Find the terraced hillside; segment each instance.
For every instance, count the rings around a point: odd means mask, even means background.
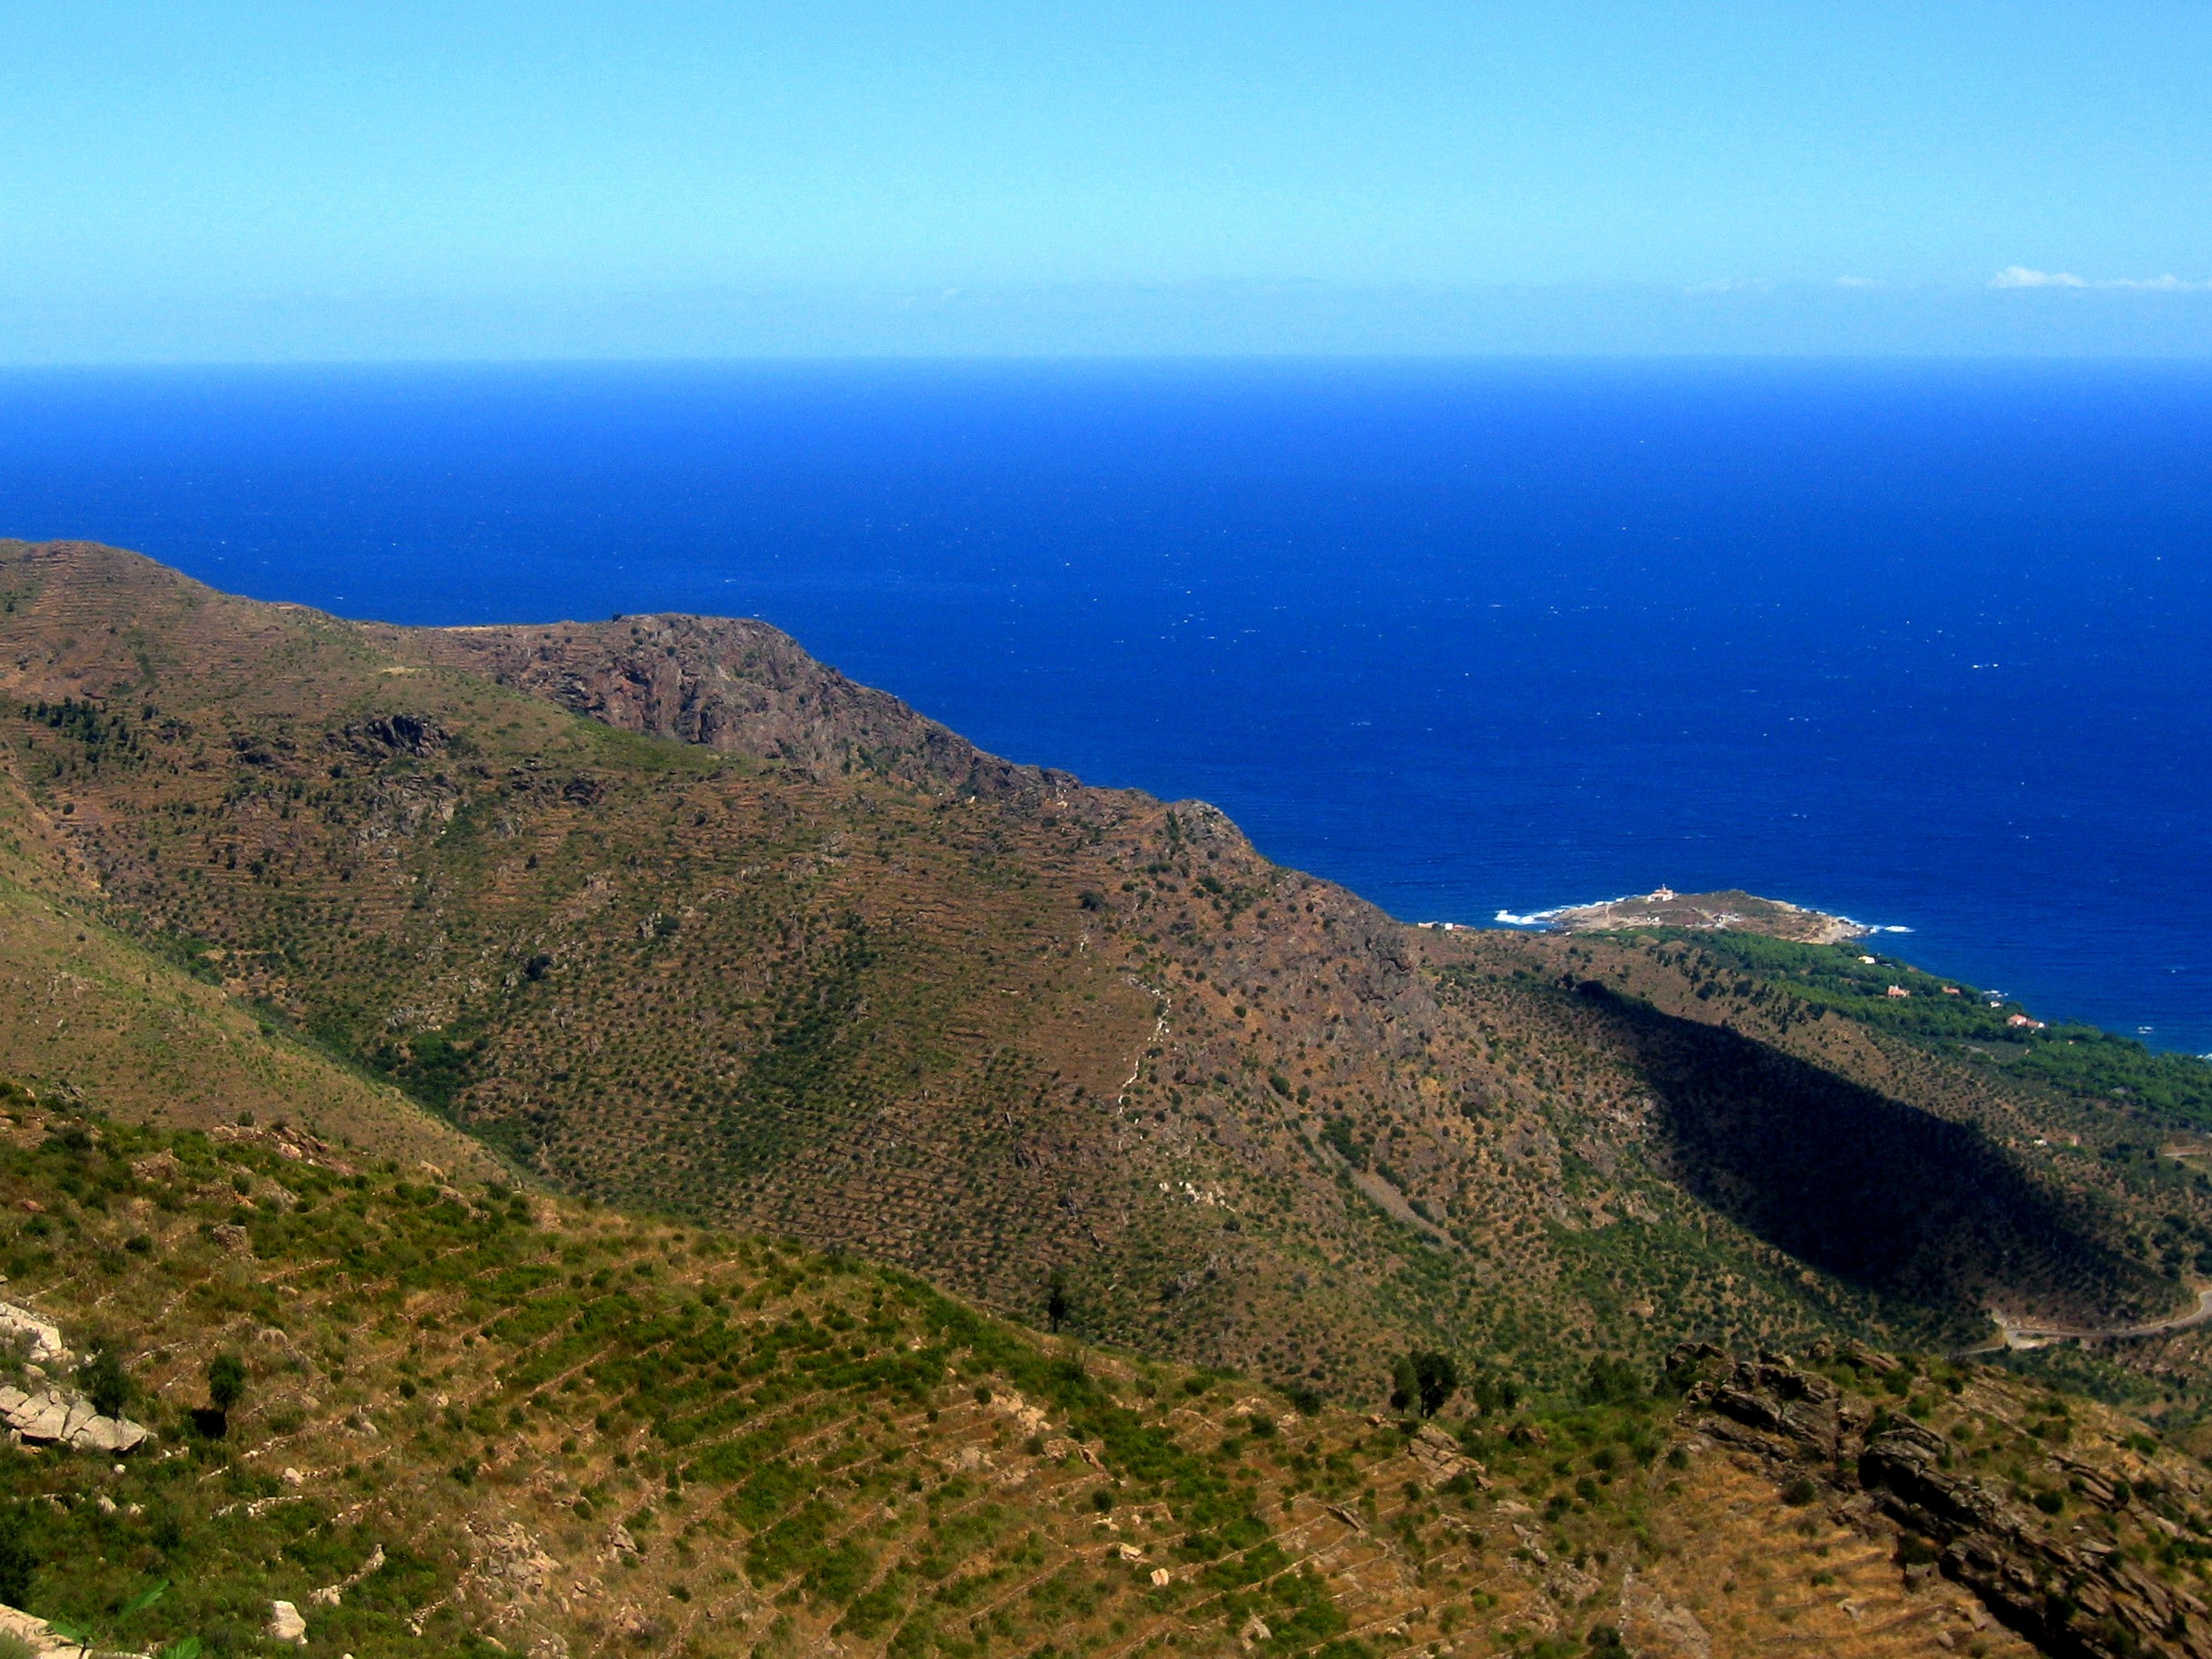
[[[1602,1353],[1657,1360],[1679,1338],[1801,1346],[1824,1332],[1937,1345],[1985,1332],[1987,1307],[2048,1319],[2118,1323],[2182,1306],[2193,1265],[2157,1242],[2212,1236],[2204,1183],[2105,1152],[2139,1142],[2154,1106],[2072,1094],[1902,1037],[1692,949],[1637,936],[1541,941],[1410,930],[1336,888],[1269,863],[1219,814],[995,762],[892,700],[851,686],[763,626],[656,617],[538,628],[400,631],[228,597],[112,548],[8,544],[0,552],[0,655],[17,892],[219,987],[287,1053],[319,1047],[450,1116],[532,1176],[577,1193],[857,1250],[1038,1322],[1051,1299],[1083,1334],[1353,1399],[1374,1396],[1376,1350],[1418,1343],[1559,1388]],[[59,1057],[8,1048],[5,1063],[57,1077]],[[2075,1136],[2082,1157],[2044,1156],[2055,1135]]]
[[[457,1653],[758,1654],[1217,1654],[1732,1656],[1791,1645],[1843,1656],[2025,1654],[2024,1629],[2052,1653],[2203,1654],[2212,1478],[2137,1419],[2000,1371],[1821,1348],[1800,1367],[1685,1351],[1667,1375],[1600,1365],[1574,1399],[1520,1409],[1489,1382],[1448,1395],[1436,1417],[1366,1415],[1005,1326],[891,1268],[339,1154],[299,1131],[258,1125],[180,1134],[105,1122],[8,1084],[0,1109],[0,1257],[12,1303],[57,1325],[72,1360],[0,1363],[11,1384],[100,1389],[154,1437],[124,1455],[34,1446],[0,1460],[0,1593],[56,1629],[101,1644],[170,1652]],[[209,1389],[227,1364],[237,1386],[218,1412]]]
[[[12,770],[0,770],[0,1052],[19,1074],[56,1079],[112,1110],[204,1128],[232,1121],[239,1112],[293,1119],[311,1132],[340,1136],[366,1152],[411,1162],[429,1159],[478,1178],[501,1172],[502,1159],[391,1085],[336,1065],[204,977],[118,933],[97,919],[97,879],[76,861],[68,837],[27,797]]]

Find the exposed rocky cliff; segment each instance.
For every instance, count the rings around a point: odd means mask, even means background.
[[[467,669],[618,728],[784,763],[818,779],[857,773],[891,778],[925,789],[1005,799],[1063,794],[1078,782],[1071,775],[1000,759],[885,692],[860,685],[809,656],[792,637],[759,620],[658,615],[616,617],[607,622],[411,630],[376,628],[370,633],[404,656]]]
[[[1992,1613],[2048,1653],[2093,1659],[2126,1659],[2140,1653],[2212,1657],[2212,1626],[2205,1603],[2180,1583],[2176,1565],[2212,1552],[2205,1511],[2208,1489],[2200,1466],[2176,1456],[2158,1456],[2147,1439],[2095,1440],[2068,1453],[2073,1410],[2029,1424],[2032,1454],[1991,1453],[1976,1424],[2019,1419],[2019,1401],[1993,1394],[1967,1399],[1968,1386],[1923,1395],[1953,1420],[1946,1433],[1910,1412],[1877,1405],[1821,1369],[1771,1353],[1739,1361],[1707,1345],[1683,1346],[1670,1358],[1669,1371],[1686,1386],[1700,1430],[1713,1440],[1772,1461],[1785,1478],[1815,1484],[1861,1529],[1892,1532],[1909,1572],[1936,1571],[1973,1591]],[[1881,1386],[1903,1369],[1893,1357],[1858,1347],[1841,1353],[1823,1348],[1817,1358]]]

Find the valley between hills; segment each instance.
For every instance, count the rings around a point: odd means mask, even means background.
[[[1734,1653],[1808,1641],[1821,1652],[2212,1653],[2198,1569],[2212,1551],[2201,1329],[1965,1359],[1997,1333],[2147,1327],[2193,1308],[2212,1266],[2212,1181],[2175,1151],[2212,1121],[2212,1069],[2081,1027],[2034,1024],[1857,943],[1649,919],[1537,936],[1418,928],[1261,855],[1223,814],[1006,762],[816,661],[764,623],[679,616],[408,630],[224,595],[131,553],[78,543],[0,545],[0,1072],[13,1078],[0,1164],[2,1292],[119,1367],[155,1438],[107,1473],[63,1445],[0,1462],[0,1583],[97,1646],[567,1653]],[[1395,1356],[1436,1355],[1458,1381],[1433,1408],[1392,1389]],[[249,1379],[236,1425],[211,1433],[202,1374],[233,1354]]]

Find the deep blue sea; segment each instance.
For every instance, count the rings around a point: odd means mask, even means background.
[[[1740,886],[1902,929],[1884,947],[2031,1005],[2201,1053],[2212,1036],[2212,368],[2113,365],[1563,362],[618,367],[26,372],[0,376],[0,535],[89,537],[140,549],[224,588],[401,623],[463,623],[677,609],[759,616],[1003,755],[1226,808],[1272,857],[1339,880],[1405,918],[1472,921],[1652,889]]]

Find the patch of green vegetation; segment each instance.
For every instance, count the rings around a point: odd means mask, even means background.
[[[1814,1009],[1833,1011],[1876,1029],[1891,1032],[1949,1053],[1977,1053],[2006,1064],[2014,1074],[2035,1079],[2085,1100],[2131,1102],[2190,1125],[2212,1129],[2212,1064],[2197,1056],[2153,1051],[2131,1038],[2077,1023],[2015,1027],[2009,1021],[2026,1013],[2015,1003],[1989,1001],[1972,985],[1931,975],[1897,959],[1879,954],[1872,964],[1861,960],[1871,952],[1857,945],[1811,946],[1740,932],[1654,935],[1688,942],[1716,962],[1755,977],[1754,990],[1781,994]],[[1892,985],[1911,994],[1900,998],[1888,994]]]
[[[362,1655],[468,1646],[480,1634],[466,1574],[503,1513],[546,1540],[621,1512],[637,1543],[622,1572],[660,1573],[678,1607],[699,1594],[690,1565],[722,1551],[790,1607],[857,1635],[905,1628],[909,1650],[976,1586],[1028,1582],[1020,1602],[991,1614],[1010,1633],[1142,1615],[1148,1581],[1094,1570],[1082,1538],[1110,1512],[1172,1514],[1175,1554],[1203,1564],[1200,1606],[1213,1623],[1263,1607],[1284,1654],[1337,1639],[1346,1622],[1320,1579],[1291,1572],[1245,1472],[1195,1445],[1121,1380],[893,1270],[571,1206],[550,1226],[523,1193],[289,1159],[262,1125],[219,1138],[105,1123],[9,1084],[0,1107],[40,1130],[0,1145],[0,1240],[14,1294],[34,1299],[93,1273],[109,1329],[81,1379],[147,1420],[159,1437],[113,1473],[67,1451],[0,1461],[0,1580],[13,1571],[16,1603],[105,1642],[254,1651],[275,1599],[307,1611],[311,1640]],[[1095,1449],[1010,1499],[908,1454],[958,1412],[964,1443],[988,1445],[1001,1395],[1045,1413],[1066,1443]],[[918,1534],[869,1522],[874,1507],[918,1501]],[[1193,1401],[1218,1399],[1222,1378],[1198,1375]],[[117,1247],[124,1227],[147,1227],[143,1252]],[[303,1484],[279,1469],[289,1459],[318,1471]],[[1261,1447],[1276,1435],[1269,1415],[1249,1430]],[[336,1606],[312,1593],[341,1584]]]

